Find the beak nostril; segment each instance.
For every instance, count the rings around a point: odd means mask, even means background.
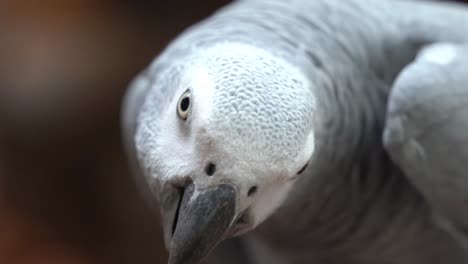
[[[255,194],[256,193],[258,188],[256,187],[258,186],[252,186],[249,190],[247,194],[249,197]]]
[[[210,162],[205,168],[205,173],[209,176],[215,175],[214,174],[216,170],[216,165]]]

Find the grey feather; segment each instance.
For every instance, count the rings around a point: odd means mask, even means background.
[[[439,130],[420,139],[415,135],[399,135],[400,131],[425,130],[426,126],[419,122],[396,124],[401,116],[421,114],[427,126],[436,123],[440,116],[426,116],[464,100],[452,101],[450,93],[442,88],[463,89],[460,79],[467,67],[459,63],[454,72],[437,71],[411,64],[421,49],[437,42],[468,43],[468,8],[455,4],[415,1],[318,0],[314,1],[298,0],[252,0],[235,2],[202,22],[188,29],[172,42],[144,73],[144,86],[138,81],[130,89],[140,96],[131,92],[126,107],[125,130],[133,158],[138,157],[142,171],[149,173],[151,158],[146,152],[135,150],[135,132],[139,126],[146,126],[147,130],[140,134],[140,142],[150,148],[151,137],[158,137],[162,128],[157,126],[163,111],[174,97],[179,73],[190,66],[185,63],[193,53],[222,42],[238,42],[255,46],[273,54],[298,67],[310,82],[318,103],[315,123],[317,147],[304,176],[299,178],[283,206],[254,231],[242,238],[248,246],[246,251],[254,263],[385,263],[406,264],[467,263],[468,256],[448,232],[433,220],[434,210],[455,229],[455,236],[466,227],[467,220],[463,205],[446,205],[439,193],[430,191],[438,180],[446,181],[442,172],[454,163],[443,164],[443,142],[452,140],[467,144],[462,131],[467,133],[466,110],[461,110]],[[420,113],[409,107],[429,98],[441,91],[448,99],[435,105],[425,103]],[[415,170],[421,167],[420,152],[426,155],[441,173],[432,175]],[[452,194],[456,202],[461,202],[465,185]],[[386,145],[395,161],[391,160],[382,143],[384,127],[386,131]],[[459,147],[454,153],[461,159],[466,159],[466,151]],[[417,81],[438,77],[437,83]],[[386,118],[388,101],[393,114]],[[466,126],[454,131],[455,122]],[[463,176],[464,167],[453,174]],[[398,81],[392,92],[392,87],[398,76]],[[405,145],[400,142],[413,142]]]
[[[445,43],[429,47],[424,51],[423,55],[401,73],[396,82],[391,94],[386,128],[384,135],[384,141],[394,160],[400,165],[414,185],[418,188],[434,210],[435,219],[446,229],[457,237],[464,245],[468,246],[468,110],[468,46],[453,45]],[[440,63],[431,60],[431,53],[437,53],[439,49],[445,49],[454,54],[441,54],[450,61]]]
[[[154,209],[158,208],[156,201],[152,199],[151,188],[151,184],[146,180],[145,173],[142,169],[138,160],[137,150],[135,144],[135,135],[138,125],[138,117],[142,106],[148,94],[150,87],[149,79],[145,72],[142,72],[134,79],[130,85],[132,89],[128,89],[124,97],[122,105],[121,117],[122,139],[123,145],[131,172],[135,178],[135,183],[137,186],[148,205]]]

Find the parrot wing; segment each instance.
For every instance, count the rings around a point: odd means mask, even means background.
[[[446,43],[432,45],[422,50],[414,61],[401,72],[395,82],[390,95],[383,141],[388,152],[393,160],[407,176],[412,184],[418,189],[433,211],[435,221],[444,229],[453,235],[468,249],[468,45],[464,46]]]

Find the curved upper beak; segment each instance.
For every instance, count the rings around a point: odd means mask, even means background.
[[[184,190],[181,194],[177,211],[174,216],[173,233],[169,248],[169,264],[196,264],[201,262],[223,239],[226,232],[230,227],[235,217],[236,205],[236,191],[234,187],[228,184],[223,184],[211,187],[208,189],[195,191],[195,187],[192,182]]]

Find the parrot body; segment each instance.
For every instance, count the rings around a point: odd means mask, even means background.
[[[456,4],[416,1],[245,0],[233,3],[183,33],[168,46],[152,64],[134,80],[126,97],[123,114],[123,125],[126,146],[143,191],[160,206],[165,229],[165,241],[171,255],[169,263],[197,263],[202,260],[215,263],[322,263],[359,264],[374,263],[405,264],[468,263],[468,7]],[[234,182],[235,207],[213,204],[213,212],[219,209],[220,215],[213,218],[230,220],[192,220],[192,203],[201,208],[196,201],[213,182],[219,185]],[[194,108],[184,124],[184,104],[179,103],[179,121],[176,117],[177,100],[187,88]],[[185,163],[183,156],[203,157],[213,152],[209,159],[231,160],[230,170],[213,173],[229,166],[221,161],[206,166],[203,158]],[[200,226],[207,233],[211,226],[217,227],[212,236],[189,233]],[[241,218],[252,225],[248,228],[240,227],[225,233]],[[187,178],[171,176],[187,174],[196,187],[188,187]],[[209,177],[192,172],[199,164]],[[223,192],[228,197],[232,189],[226,187]],[[243,176],[232,178],[239,170]],[[179,192],[168,185],[177,185]]]

